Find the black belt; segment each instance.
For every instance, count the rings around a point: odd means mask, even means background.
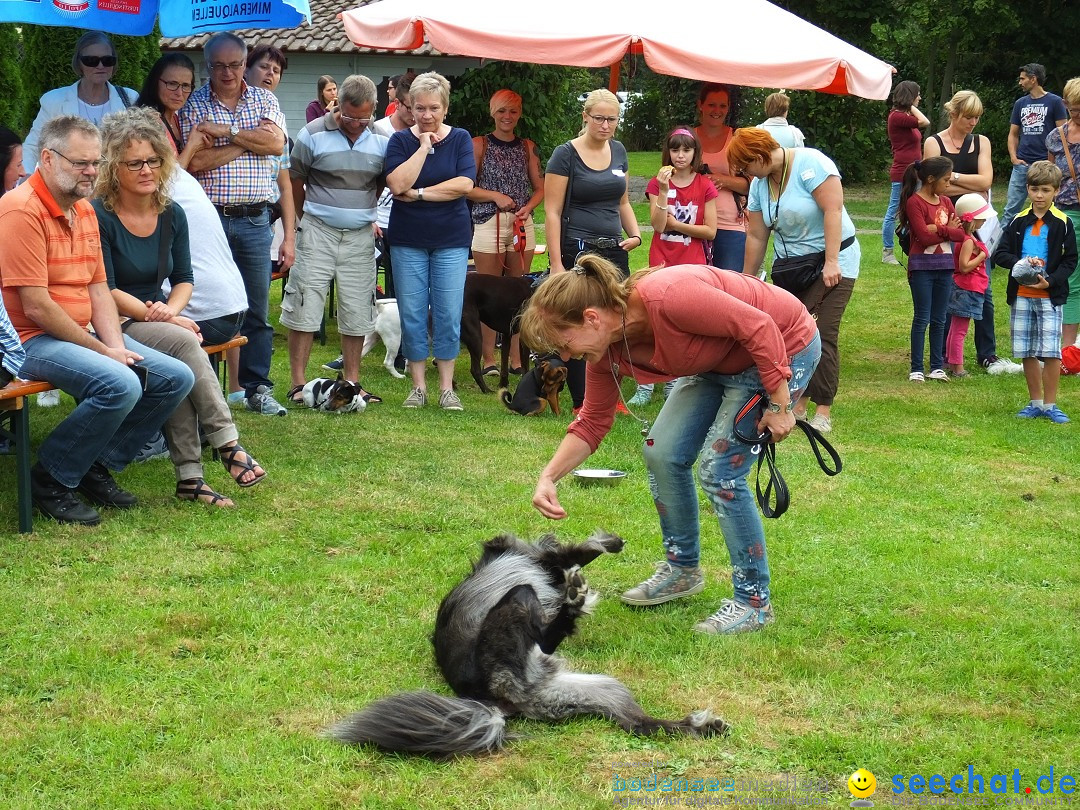
[[[259,216],[266,212],[267,208],[267,202],[253,204],[235,204],[215,205],[215,207],[224,217],[235,217],[242,218]]]
[[[603,250],[609,250],[621,247],[621,240],[616,238],[604,237],[600,237],[595,239],[580,239],[582,244],[594,247]]]

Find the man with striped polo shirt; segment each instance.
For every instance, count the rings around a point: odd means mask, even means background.
[[[240,351],[239,382],[244,389],[247,408],[268,415],[284,415],[287,411],[272,397],[273,385],[270,376],[273,330],[268,320],[272,233],[270,227],[269,203],[276,191],[275,158],[282,154],[285,144],[285,119],[275,96],[266,89],[249,85],[245,80],[247,44],[233,33],[219,32],[211,36],[203,47],[210,78],[208,83],[193,92],[179,114],[181,133],[185,141],[201,135],[211,143],[193,154],[188,168],[216,207],[231,250],[243,278],[249,304],[241,332],[249,341]]]
[[[377,203],[388,139],[370,130],[377,92],[374,83],[365,76],[351,75],[340,84],[337,107],[307,125],[297,136],[291,155],[292,190],[298,222],[295,264],[290,274],[281,307],[281,324],[287,328],[291,381],[290,400],[299,401],[304,384],[314,335],[318,331],[331,281],[336,283],[339,330],[343,355],[343,376],[358,384],[363,337],[374,330],[376,277],[374,231]],[[381,399],[364,390],[365,401],[378,403]]]

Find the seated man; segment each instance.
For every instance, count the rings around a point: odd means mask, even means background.
[[[61,522],[95,525],[101,520],[98,512],[75,497],[76,489],[96,505],[129,508],[136,504],[136,497],[117,486],[109,471],[121,471],[162,425],[193,385],[194,376],[185,364],[125,337],[106,279],[95,213],[86,198],[92,196],[101,156],[99,132],[92,124],[75,116],[61,116],[42,127],[38,170],[24,183],[0,199],[0,281],[5,305],[27,353],[20,373],[27,379],[45,380],[76,398],[78,405],[41,443],[30,486],[34,503],[42,513]]]

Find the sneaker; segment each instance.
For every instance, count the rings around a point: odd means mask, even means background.
[[[426,390],[416,386],[408,396],[403,403],[403,408],[423,408],[427,403]]]
[[[1042,415],[1049,419],[1056,424],[1063,424],[1068,423],[1071,421],[1068,416],[1055,405],[1048,409],[1044,410]]]
[[[165,457],[169,457],[169,450],[167,442],[163,434],[159,431],[136,455],[132,461],[138,463],[147,462],[156,459]]]
[[[245,397],[245,392],[242,390],[234,392],[228,394],[227,399],[227,403],[231,406],[238,406],[244,403]]]
[[[663,390],[663,395],[665,399],[669,398],[676,385],[678,381],[677,379],[665,383]]]
[[[97,511],[75,497],[74,491],[62,485],[51,476],[39,462],[35,464],[31,471],[31,491],[33,504],[41,513],[61,523],[72,523],[91,526],[99,524],[101,519]]]
[[[464,411],[463,406],[457,394],[451,389],[447,389],[440,392],[439,403],[441,409],[452,411]]]
[[[944,382],[949,382],[949,377],[945,370],[940,368],[931,370],[927,377],[927,379]]]
[[[60,401],[60,391],[57,389],[43,392],[37,395],[36,401],[38,406],[43,408],[54,407],[58,405]]]
[[[882,259],[882,263],[890,265],[899,265],[900,263],[894,255],[894,249],[883,249]]]
[[[322,368],[331,371],[339,372],[342,371],[344,366],[343,355],[339,355],[336,359],[323,364]]]
[[[89,500],[99,506],[126,509],[134,507],[137,503],[137,498],[131,493],[121,489],[105,466],[99,463],[94,463],[87,472],[78,486],[77,491],[82,494]]]
[[[808,423],[819,432],[823,434],[831,432],[832,428],[831,418],[827,416],[815,414],[815,415]]]
[[[702,591],[704,587],[704,576],[699,566],[692,568],[672,565],[666,561],[662,561],[656,565],[656,572],[647,580],[623,593],[620,598],[624,603],[637,606],[648,606],[661,604],[676,599],[693,595]]]
[[[1035,419],[1044,415],[1043,409],[1039,406],[1030,403],[1019,411],[1016,415],[1017,418]]]
[[[628,401],[626,405],[635,407],[647,405],[650,402],[654,388],[653,384],[639,384],[635,393]]]
[[[912,382],[921,383],[925,382],[925,374],[921,371],[912,371],[909,375],[909,381]]]
[[[246,398],[245,401],[246,407],[250,410],[264,415],[285,416],[288,412],[285,407],[276,401],[272,395],[273,387],[262,385],[256,388],[255,394]]]
[[[770,603],[758,609],[729,600],[723,600],[720,609],[693,627],[694,631],[709,634],[736,634],[757,631],[776,620]]]
[[[1022,373],[1023,369],[1022,365],[1007,359],[999,357],[995,355],[983,360],[981,364],[989,374],[993,375]]]

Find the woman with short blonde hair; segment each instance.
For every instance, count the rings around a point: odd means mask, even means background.
[[[1046,137],[1048,157],[1062,172],[1062,181],[1054,204],[1065,213],[1071,221],[1080,241],[1080,184],[1077,177],[1080,172],[1080,77],[1069,79],[1063,88],[1062,97],[1069,117],[1062,128],[1053,128]],[[1063,307],[1062,347],[1076,343],[1080,326],[1080,265],[1069,277],[1069,295]]]

